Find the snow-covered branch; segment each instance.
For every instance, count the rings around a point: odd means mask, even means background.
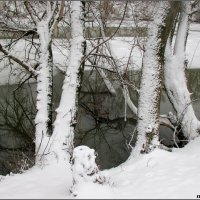
[[[14,61],[22,67],[29,73],[33,75],[35,78],[37,75],[37,73],[35,69],[27,63],[21,60],[12,54],[5,48],[0,44],[0,52],[1,52],[9,58]]]

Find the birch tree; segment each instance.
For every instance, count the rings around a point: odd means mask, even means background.
[[[195,114],[192,105],[191,93],[188,90],[187,86],[187,82],[185,72],[185,50],[187,39],[189,24],[189,16],[191,12],[191,2],[187,1],[183,1],[185,2],[181,2],[181,12],[178,21],[178,26],[174,44],[173,48],[169,37],[166,48],[165,55],[166,62],[165,64],[164,71],[165,85],[169,98],[172,103],[177,114],[178,124],[181,124],[182,131],[185,137],[189,139],[193,139],[199,135],[200,127],[200,123]]]
[[[65,160],[65,159],[69,160],[69,158],[72,153],[73,147],[74,131],[74,127],[76,123],[76,117],[78,102],[78,96],[80,91],[81,81],[82,76],[84,68],[84,63],[82,63],[82,59],[84,55],[85,51],[86,45],[84,37],[84,20],[83,22],[84,14],[84,2],[78,1],[71,1],[71,31],[70,50],[69,61],[64,80],[63,85],[60,103],[58,108],[56,110],[57,114],[56,119],[54,125],[53,135],[52,136],[50,145],[48,150],[55,155],[58,160]]]
[[[59,20],[62,14],[64,5],[64,1],[62,1],[62,4],[56,16],[55,17],[56,1],[54,4],[52,10],[51,4],[48,0],[46,10],[47,14],[46,18],[37,23],[37,31],[39,36],[40,44],[40,56],[39,60],[40,64],[38,68],[37,83],[37,114],[35,119],[36,127],[36,162],[40,162],[42,157],[49,142],[50,138],[52,134],[52,104],[53,92],[52,88],[53,84],[53,66],[52,43],[52,37],[53,31]]]
[[[163,56],[167,36],[169,33],[168,27],[172,13],[170,7],[170,3],[165,1],[159,1],[157,4],[157,10],[149,27],[146,45],[143,59],[142,74],[140,87],[140,91],[138,107],[137,137],[135,148],[133,149],[132,156],[137,156],[141,153],[147,153],[153,148],[159,145],[159,113],[162,84],[162,67],[164,63]]]
[[[25,1],[24,5],[32,21],[31,25],[31,29],[27,29],[13,26],[3,21],[7,30],[15,30],[22,31],[25,33],[17,39],[17,41],[30,34],[37,34],[39,37],[39,59],[36,63],[36,65],[31,64],[33,63],[28,63],[9,52],[10,51],[0,44],[0,51],[6,56],[10,59],[14,61],[36,78],[37,84],[37,94],[36,101],[37,113],[35,119],[36,132],[35,133],[35,144],[36,164],[41,164],[45,150],[49,142],[49,139],[52,133],[52,100],[53,70],[53,66],[52,43],[52,35],[55,28],[58,24],[62,17],[64,9],[64,1],[62,1],[60,5],[56,2],[52,3],[49,1],[46,2],[46,7],[41,15],[33,14],[34,8],[32,7],[30,2]]]

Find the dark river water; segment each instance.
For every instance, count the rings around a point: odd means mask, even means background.
[[[114,74],[109,75],[118,94],[114,97],[110,95],[103,81],[95,71],[85,71],[81,92],[79,99],[79,106],[77,124],[75,131],[75,146],[80,145],[86,145],[95,149],[98,154],[97,161],[101,168],[104,169],[114,167],[125,161],[128,157],[131,149],[131,145],[134,146],[136,136],[131,137],[134,133],[136,122],[136,115],[135,117],[127,107],[127,115],[125,121],[125,111],[124,100],[120,86]],[[19,102],[13,101],[13,91],[16,89],[17,85],[5,86],[0,86],[1,93],[0,102],[0,174],[5,174],[11,171],[15,172],[15,168],[20,168],[16,163],[25,157],[34,159],[34,145],[32,141],[34,137],[34,127],[33,123],[35,112],[34,100],[27,98],[31,96],[35,99],[35,84],[31,84],[26,86],[15,94],[15,99],[19,99]],[[187,72],[189,90],[193,93],[192,98],[194,100],[193,105],[197,116],[200,120],[200,69],[190,69]],[[60,97],[63,79],[63,75],[57,74],[54,79],[54,107],[57,107]],[[172,131],[168,128],[160,126],[160,136],[166,145],[173,145]],[[165,92],[163,90],[160,111],[161,114],[166,114],[170,111],[174,112],[172,107]],[[129,72],[126,79],[139,88],[140,73],[136,72]],[[130,94],[135,104],[137,105],[138,96],[137,92],[130,88],[129,89]],[[28,111],[26,115],[22,114],[23,109]],[[19,120],[16,120],[16,115]],[[26,162],[24,165],[26,169]],[[7,105],[9,102],[10,106]]]
[[[130,144],[134,145],[135,137],[131,137],[134,132],[136,123],[136,116],[133,115],[127,107],[127,119],[125,122],[124,113],[125,113],[124,100],[121,90],[114,81],[114,85],[119,95],[112,97],[107,91],[105,86],[96,73],[89,77],[91,78],[85,79],[80,98],[81,104],[79,110],[78,126],[76,130],[77,131],[76,138],[76,145],[84,144],[95,149],[98,153],[98,160],[102,168],[110,168],[118,165],[127,159],[130,153]],[[195,100],[193,104],[196,114],[200,120],[200,69],[189,69],[187,72],[189,90],[193,93],[192,100]],[[174,143],[172,130],[168,128],[161,126],[160,131],[160,138],[164,144],[171,146]],[[173,108],[165,92],[163,90],[161,99],[160,112],[162,114],[166,114],[170,111],[174,112]],[[139,87],[140,73],[129,72],[129,80],[137,86]],[[135,104],[137,105],[138,95],[133,89],[129,89],[130,94]],[[87,72],[85,76],[89,76],[89,72]],[[93,95],[90,94],[92,90]]]

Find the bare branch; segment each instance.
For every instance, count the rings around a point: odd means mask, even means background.
[[[30,9],[28,4],[30,3],[28,1],[24,1],[24,6],[25,4],[26,9],[28,12],[30,16],[33,21],[34,24],[37,25],[37,22],[34,15],[32,15],[32,13]]]
[[[9,58],[17,63],[24,68],[24,69],[35,77],[37,76],[37,73],[34,68],[27,63],[23,61],[11,54],[9,53],[11,52],[7,51],[0,43],[0,51],[5,55],[9,57]]]
[[[62,0],[59,11],[58,12],[56,16],[56,18],[53,23],[51,29],[51,33],[53,33],[53,32],[58,25],[58,23],[62,20],[64,12],[64,8],[65,2],[66,1]]]
[[[127,1],[124,8],[124,12],[121,20],[118,27],[117,27],[115,31],[111,36],[104,40],[102,40],[104,41],[100,43],[89,52],[82,60],[81,64],[82,64],[87,60],[89,55],[93,52],[100,46],[104,44],[108,41],[112,39],[118,31],[119,30],[124,19],[125,15],[126,12],[125,12],[127,8],[127,3],[128,5]]]

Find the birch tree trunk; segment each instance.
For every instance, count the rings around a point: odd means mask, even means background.
[[[35,150],[36,148],[36,164],[39,164],[41,161],[46,148],[49,142],[49,139],[52,133],[52,96],[53,98],[52,89],[53,82],[52,84],[53,76],[53,60],[51,48],[52,39],[51,38],[51,33],[49,25],[49,20],[50,20],[47,15],[47,19],[41,20],[43,21],[38,22],[37,28],[38,36],[39,34],[40,46],[40,59],[39,61],[40,63],[38,71],[37,80],[37,102],[36,104],[37,108],[37,112],[35,120],[36,127],[35,146],[36,144]]]
[[[154,16],[153,22],[151,24],[149,28],[148,34],[148,38],[146,43],[144,56],[143,60],[142,75],[140,89],[140,93],[138,107],[138,112],[137,135],[137,140],[135,148],[134,148],[131,156],[137,156],[141,153],[148,153],[151,149],[159,144],[159,113],[161,92],[162,78],[162,66],[164,61],[163,58],[163,50],[166,38],[169,31],[166,29],[170,14],[170,7],[169,2],[163,1],[158,1],[158,7],[157,12]]]
[[[0,51],[5,55],[20,65],[37,80],[37,96],[36,101],[37,113],[35,119],[36,130],[35,133],[35,146],[36,164],[42,164],[45,152],[46,149],[49,143],[50,137],[52,134],[52,104],[53,92],[52,87],[53,83],[53,66],[52,43],[52,34],[55,29],[62,18],[64,11],[65,4],[64,0],[60,2],[56,2],[46,1],[46,7],[42,19],[32,13],[30,2],[25,1],[24,4],[27,13],[31,16],[32,22],[36,27],[32,29],[28,30],[29,28],[22,30],[26,32],[23,37],[37,33],[39,37],[39,60],[37,63],[38,67],[35,69],[36,65],[32,66],[31,64],[25,62],[19,58],[12,54],[4,47],[0,43]],[[16,27],[16,30],[21,29],[18,27]],[[9,27],[13,30],[12,26]]]
[[[76,115],[78,104],[78,97],[80,89],[80,85],[84,66],[81,62],[85,51],[86,45],[84,37],[83,7],[83,3],[79,1],[71,1],[71,32],[70,49],[70,53],[69,62],[63,85],[61,97],[60,104],[56,111],[57,113],[56,119],[54,125],[54,129],[51,142],[50,148],[50,152],[53,152],[59,160],[68,159],[72,152],[73,148],[74,131],[74,127],[76,123]]]
[[[47,0],[46,17],[37,23],[37,32],[39,36],[40,44],[40,55],[39,62],[40,64],[37,71],[37,105],[36,103],[37,108],[37,112],[35,120],[36,128],[35,144],[36,154],[36,164],[40,164],[46,161],[46,150],[49,144],[52,133],[53,119],[52,120],[53,108],[53,67],[52,41],[52,36],[53,32],[57,26],[62,17],[64,10],[65,5],[64,0],[62,0],[59,7],[56,1],[55,3],[54,1],[53,8],[51,8],[51,2]]]
[[[167,93],[175,109],[177,114],[178,120],[181,123],[182,131],[185,137],[189,139],[193,139],[199,135],[200,127],[200,121],[196,118],[192,104],[191,95],[187,87],[187,82],[185,72],[185,49],[188,31],[189,23],[189,14],[191,11],[191,2],[181,2],[182,10],[180,15],[178,27],[176,37],[174,48],[174,53],[171,49],[170,41],[168,41],[166,49],[165,56],[166,62],[164,70],[165,85],[167,90]]]

